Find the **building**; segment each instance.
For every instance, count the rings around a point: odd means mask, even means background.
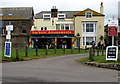
[[[74,15],[75,17],[74,16],[75,33],[75,37],[76,37],[78,38],[76,42],[76,47],[85,48],[87,45],[87,47],[91,47],[92,44],[90,44],[94,41],[96,45],[100,42],[101,42],[102,45],[104,42],[105,41],[101,39],[100,41],[100,38],[102,37],[103,39],[104,35],[104,20],[103,7],[103,3],[101,3],[100,8],[100,13],[90,9],[89,8],[78,13]]]
[[[13,7],[9,8],[0,8],[0,22],[2,25],[0,27],[1,27],[1,31],[2,31],[1,33],[3,42],[3,46],[5,41],[6,41],[6,33],[7,35],[6,29],[6,25],[13,25],[13,31],[11,33],[12,37],[11,35],[12,39],[11,40],[13,48],[18,48],[16,47],[21,48],[22,48],[28,45],[29,33],[30,30],[33,24],[33,20],[34,12],[32,7]]]
[[[91,42],[94,40],[97,46],[98,42],[101,42],[102,45],[104,43],[103,39],[102,41],[99,40],[101,36],[104,37],[104,20],[103,7],[103,3],[101,3],[100,9],[100,13],[97,12],[93,10],[89,9],[88,9],[81,11],[58,11],[58,10],[55,6],[50,10],[52,11],[43,11],[35,15],[35,24],[33,28],[32,28],[30,32],[29,45],[30,48],[46,48],[48,44],[48,48],[64,48],[64,47],[69,49],[72,48],[85,48],[85,46],[90,47],[91,47]]]
[[[43,11],[35,15],[35,27],[32,28],[30,32],[30,38],[29,40],[30,44],[30,48],[46,48],[46,45],[48,45],[48,48],[55,48],[55,47],[59,49],[63,48],[65,44],[65,48],[74,48],[74,39],[75,41],[74,36],[74,17],[73,15],[80,12],[81,11],[58,11],[58,10],[54,5],[52,9],[50,10],[52,11]]]

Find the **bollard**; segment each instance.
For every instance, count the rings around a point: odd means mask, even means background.
[[[65,46],[64,44],[64,48],[63,51],[65,55]]]
[[[92,57],[93,53],[92,48],[90,48],[89,51],[89,58],[92,62],[93,60],[93,55]]]
[[[78,53],[80,53],[80,45],[78,48]]]
[[[99,56],[99,47],[97,47],[97,56]]]
[[[16,60],[19,60],[18,48],[17,50],[16,48]]]
[[[71,53],[73,53],[73,49],[71,47]]]
[[[36,47],[36,56],[38,56],[38,49]]]
[[[95,47],[91,48],[93,49],[92,52],[93,50],[93,55],[91,56],[95,56]]]
[[[46,55],[48,55],[48,45],[46,45]]]
[[[25,52],[25,56],[28,57],[28,50],[26,46]]]
[[[102,55],[104,55],[104,49],[102,45]]]
[[[87,50],[87,46],[85,46],[85,53]]]
[[[54,54],[56,54],[56,45],[54,48]]]

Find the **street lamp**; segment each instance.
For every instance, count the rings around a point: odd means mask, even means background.
[[[77,37],[77,41],[78,51],[80,54],[80,34],[78,32],[77,35],[76,34]]]

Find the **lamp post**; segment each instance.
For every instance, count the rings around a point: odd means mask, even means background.
[[[77,41],[78,51],[80,54],[80,34],[78,32],[77,35],[76,34],[77,37]]]

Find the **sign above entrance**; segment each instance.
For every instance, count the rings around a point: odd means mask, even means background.
[[[29,32],[31,33],[29,34],[74,34],[74,30],[43,30],[45,31],[37,30],[39,31],[35,30],[33,30]]]

